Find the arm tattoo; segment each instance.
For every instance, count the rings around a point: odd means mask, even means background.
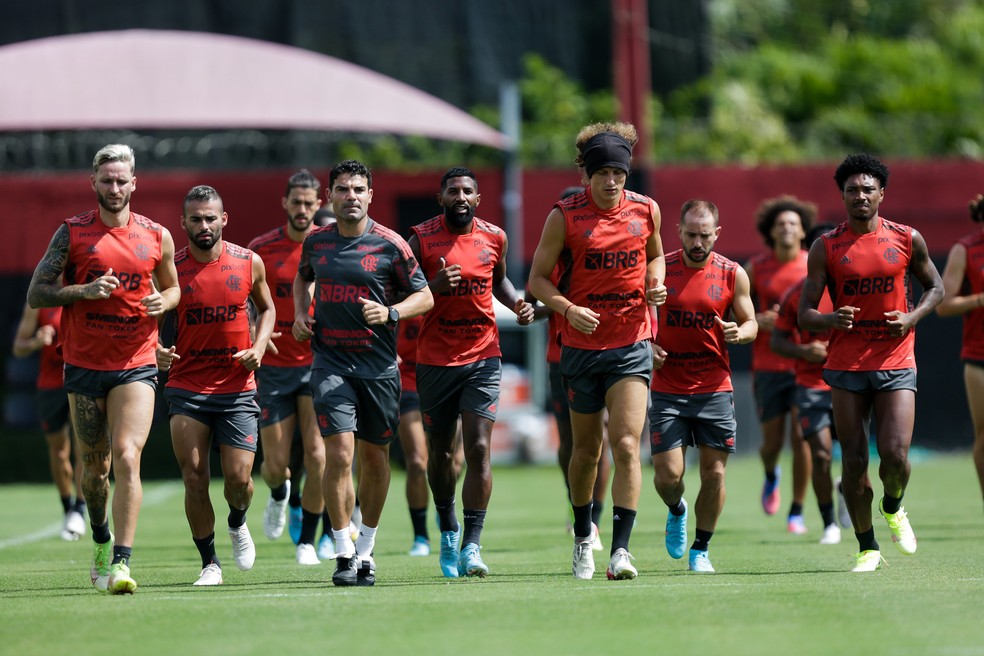
[[[46,252],[35,270],[28,292],[28,301],[32,307],[48,307],[60,305],[82,298],[80,291],[76,290],[75,295],[67,295],[64,288],[59,282],[59,278],[64,271],[68,258],[70,243],[68,225],[62,224],[54,234]]]

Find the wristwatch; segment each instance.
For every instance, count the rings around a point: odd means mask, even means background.
[[[400,317],[400,313],[397,309],[393,307],[388,307],[388,323],[395,324],[399,321]]]

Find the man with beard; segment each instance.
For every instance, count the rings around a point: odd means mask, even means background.
[[[180,294],[174,263],[174,245],[170,233],[157,223],[130,211],[130,197],[136,186],[133,151],[128,145],[114,144],[100,149],[94,157],[91,184],[98,201],[98,208],[65,220],[55,233],[31,281],[27,300],[33,308],[64,306],[61,326],[66,390],[69,395],[70,411],[83,462],[82,488],[88,505],[94,548],[90,577],[95,589],[116,594],[133,593],[137,587],[129,568],[141,500],[140,457],[151,427],[157,380],[155,352],[158,334],[157,318],[177,305]],[[113,512],[115,541],[109,525],[109,477],[111,468],[116,484]]]
[[[441,533],[440,568],[444,577],[472,576],[485,577],[489,570],[480,555],[480,541],[492,488],[490,441],[498,404],[501,373],[501,354],[492,296],[515,312],[519,325],[528,325],[534,318],[533,307],[520,296],[506,276],[507,237],[501,229],[474,215],[481,198],[474,172],[458,166],[444,173],[438,200],[444,213],[413,227],[409,243],[434,295],[434,309],[425,315],[417,341],[417,385],[424,428],[428,443],[428,478],[439,519]],[[454,461],[459,416],[467,468],[462,489],[464,529],[459,538],[459,525],[455,510],[457,476]]]
[[[220,562],[215,552],[214,533],[215,515],[209,494],[210,453],[214,448],[219,454],[224,482],[224,496],[229,506],[228,527],[235,562],[241,571],[252,569],[256,552],[245,519],[253,494],[252,471],[257,442],[259,408],[256,403],[254,372],[259,368],[276,321],[273,303],[266,283],[264,263],[255,253],[222,239],[222,231],[228,220],[220,195],[210,186],[194,186],[185,197],[181,224],[188,234],[189,245],[174,255],[182,293],[176,312],[177,326],[175,345],[156,349],[159,370],[170,371],[164,397],[169,404],[172,445],[185,484],[185,509],[194,542],[201,556],[202,570],[195,586],[219,585],[223,582]],[[255,338],[251,340],[247,300],[256,311]]]
[[[299,342],[290,336],[294,315],[292,290],[304,238],[315,229],[314,217],[321,205],[319,180],[305,168],[289,177],[282,203],[287,215],[287,224],[252,239],[249,246],[266,264],[276,315],[276,332],[286,337],[274,341],[275,347],[266,355],[263,368],[256,373],[261,414],[259,422],[263,453],[261,474],[271,491],[264,514],[264,532],[268,539],[278,539],[284,531],[291,485],[290,456],[295,432],[299,432],[303,448],[304,468],[307,474],[300,500],[301,523],[296,552],[297,563],[303,565],[320,565],[314,544],[318,523],[324,508],[321,486],[325,460],[325,450],[319,432],[310,389],[311,366],[313,358],[309,342]]]
[[[868,475],[869,451],[868,429],[873,415],[877,427],[876,446],[880,461],[878,471],[884,489],[878,510],[886,520],[894,543],[902,554],[914,555],[918,543],[901,502],[911,474],[908,454],[914,426],[916,375],[914,326],[940,303],[944,294],[942,281],[920,233],[909,226],[892,222],[878,215],[890,174],[887,167],[869,154],[851,154],[837,167],[834,177],[847,212],[847,220],[817,240],[809,250],[807,277],[802,290],[798,316],[800,329],[816,332],[832,331],[823,378],[831,387],[835,429],[842,448],[842,487],[859,545],[854,572],[869,572],[879,569],[882,559],[872,524],[873,487]],[[909,282],[914,275],[924,289],[917,304],[912,303]],[[834,311],[821,313],[818,308],[825,289],[829,291]]]
[[[406,241],[367,216],[372,197],[372,176],[367,166],[353,159],[338,163],[330,172],[329,195],[337,221],[306,236],[293,286],[294,314],[293,336],[299,340],[313,339],[312,393],[318,424],[325,444],[326,456],[322,488],[335,542],[336,567],[331,579],[336,586],[375,585],[375,563],[373,555],[376,533],[390,483],[389,444],[396,437],[399,420],[400,383],[396,347],[396,323],[401,319],[420,315],[432,308],[433,300],[426,281]],[[349,525],[356,500],[351,471],[355,456],[360,461],[359,493],[362,515],[358,539],[353,543]],[[309,312],[314,301],[314,318]]]
[[[699,448],[700,487],[695,502],[696,534],[689,553],[688,570],[700,573],[714,573],[707,550],[725,501],[725,472],[728,456],[736,450],[736,425],[728,345],[750,343],[758,334],[748,277],[742,267],[712,250],[721,230],[717,208],[711,201],[691,200],[683,204],[678,230],[683,248],[666,255],[667,302],[660,312],[654,355],[654,372],[651,386],[650,437],[656,491],[669,509],[665,533],[665,547],[672,558],[681,559],[686,549],[688,507],[683,497],[687,447]]]

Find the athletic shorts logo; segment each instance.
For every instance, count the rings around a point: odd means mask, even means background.
[[[661,432],[657,430],[651,432],[650,440],[651,446],[660,446],[662,438]]]

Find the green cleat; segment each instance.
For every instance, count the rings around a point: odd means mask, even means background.
[[[130,594],[134,593],[137,587],[137,583],[131,578],[129,569],[125,561],[112,564],[109,569],[108,590],[111,594]]]
[[[851,572],[870,572],[879,569],[883,560],[879,550],[866,550],[856,554],[856,565]]]
[[[112,560],[113,552],[113,537],[111,536],[109,541],[103,544],[98,543],[94,543],[93,556],[90,572],[91,581],[96,590],[107,593],[110,570],[110,564]]]
[[[895,514],[887,514],[883,509],[883,497],[879,502],[879,512],[886,520],[892,535],[892,541],[901,553],[907,555],[911,555],[915,553],[917,549],[917,541],[908,519],[907,515],[902,506]]]

